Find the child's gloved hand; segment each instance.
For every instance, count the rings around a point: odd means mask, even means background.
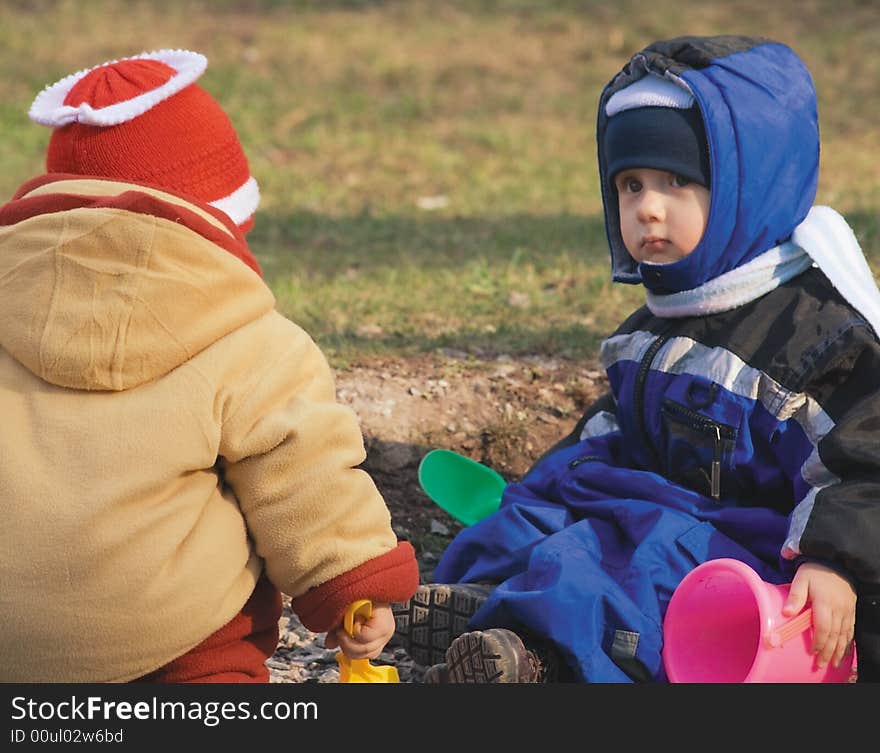
[[[352,659],[374,659],[378,657],[394,633],[395,627],[395,621],[390,605],[386,603],[373,603],[371,618],[366,621],[355,619],[354,626],[354,635],[350,636],[342,625],[327,633],[324,642],[326,648],[338,648],[348,657]]]
[[[812,608],[813,640],[812,650],[817,656],[817,666],[824,667],[830,660],[835,668],[839,666],[844,656],[851,648],[854,635],[856,594],[850,582],[835,570],[816,562],[805,562],[798,567],[792,582],[788,598],[782,612],[784,616],[795,616],[808,602]]]

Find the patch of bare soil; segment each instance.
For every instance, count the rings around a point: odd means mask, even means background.
[[[336,373],[338,399],[353,408],[358,415],[368,451],[364,469],[369,472],[387,501],[398,537],[412,542],[418,554],[423,580],[428,579],[440,553],[462,526],[424,494],[418,480],[418,465],[427,452],[436,448],[451,449],[493,468],[509,481],[518,480],[544,451],[571,431],[584,409],[608,388],[605,376],[597,362],[575,362],[543,358],[475,360],[462,353],[446,352],[399,360],[375,359]]]

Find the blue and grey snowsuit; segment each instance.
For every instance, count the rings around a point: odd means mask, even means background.
[[[741,37],[683,38],[654,44],[633,57],[601,94],[597,134],[600,146],[606,123],[604,103],[618,90],[645,75],[662,75],[688,89],[697,101],[706,127],[711,169],[711,206],[704,236],[691,254],[671,265],[636,264],[621,241],[614,185],[606,175],[601,145],[599,163],[614,280],[645,284],[648,304],[631,315],[602,345],[601,356],[612,389],[583,416],[572,435],[547,452],[519,482],[507,485],[499,511],[462,531],[450,544],[434,572],[435,581],[499,583],[469,625],[474,629],[502,626],[554,641],[576,680],[590,682],[664,681],[661,623],[674,588],[692,568],[710,559],[729,556],[749,563],[769,583],[789,582],[801,558],[812,558],[838,568],[858,585],[857,642],[861,678],[875,672],[880,654],[876,606],[880,585],[880,350],[874,322],[859,311],[791,237],[797,228],[835,250],[840,234],[817,213],[809,223],[818,177],[819,141],[815,94],[809,73],[789,47],[767,40]]]

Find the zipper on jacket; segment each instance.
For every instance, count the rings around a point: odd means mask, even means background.
[[[721,486],[721,466],[724,440],[735,440],[736,436],[735,429],[727,425],[715,421],[697,412],[675,402],[666,400],[661,408],[665,414],[677,414],[685,419],[688,426],[701,432],[713,435],[713,456],[710,472],[710,489],[712,498],[720,500]]]
[[[583,463],[599,461],[603,460],[603,458],[597,455],[588,455],[575,458],[568,463],[568,469],[573,470]]]
[[[645,438],[645,444],[654,460],[656,469],[661,469],[659,452],[653,444],[648,433],[645,412],[644,390],[647,377],[652,361],[660,349],[671,336],[668,334],[660,334],[648,348],[640,363],[634,386],[634,409],[635,415],[641,435]]]
[[[714,428],[715,432],[714,452],[711,467],[711,477],[710,482],[712,499],[720,500],[721,478],[721,470],[722,442],[720,428],[717,424]]]

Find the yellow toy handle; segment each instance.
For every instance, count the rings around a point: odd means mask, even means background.
[[[343,625],[346,631],[350,636],[354,637],[354,621],[356,616],[362,616],[365,621],[370,619],[372,612],[372,604],[370,600],[364,599],[352,602],[346,609],[343,619]]]
[[[339,668],[339,683],[399,683],[399,678],[396,666],[374,666],[366,659],[350,659],[340,650],[336,657]],[[372,604],[370,600],[356,600],[347,606],[343,618],[343,627],[350,636],[354,636],[355,617],[361,616],[368,621],[372,614]]]

